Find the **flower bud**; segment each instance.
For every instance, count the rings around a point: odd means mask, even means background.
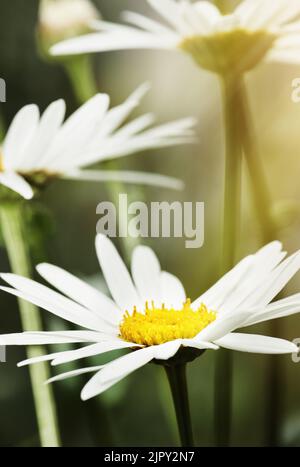
[[[43,50],[48,50],[54,44],[59,41],[63,40],[89,32],[91,22],[100,18],[100,14],[96,8],[90,0],[42,0],[40,6],[39,14],[38,33],[41,44]]]

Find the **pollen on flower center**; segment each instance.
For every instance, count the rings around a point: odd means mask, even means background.
[[[206,36],[202,35],[198,35],[187,37],[179,44],[179,48],[192,55],[195,61],[203,68],[213,72],[221,74],[236,73],[242,73],[250,70],[260,63],[273,45],[277,37],[276,35],[264,30],[253,31],[239,28],[233,30],[224,32],[219,32]]]
[[[138,311],[136,307],[131,315],[127,311],[120,326],[120,336],[126,341],[148,346],[157,345],[180,338],[193,338],[202,330],[215,320],[217,315],[216,312],[210,310],[203,304],[196,310],[191,309],[191,301],[187,300],[183,305],[182,309],[165,308],[164,304],[161,308],[156,308],[153,303],[151,309],[147,303],[143,312]]]

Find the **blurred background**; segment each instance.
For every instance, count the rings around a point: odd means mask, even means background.
[[[152,151],[121,159],[118,168],[152,171],[183,178],[187,186],[183,193],[145,188],[141,196],[148,201],[205,201],[205,246],[198,250],[186,250],[183,239],[162,239],[142,241],[155,249],[164,268],[180,277],[192,300],[217,279],[219,264],[223,186],[223,140],[220,98],[217,80],[214,76],[198,69],[189,57],[174,53],[143,51],[103,53],[92,57],[99,91],[110,93],[113,106],[119,104],[142,82],[151,81],[152,87],[136,114],[155,112],[159,122],[195,115],[199,122],[197,130],[199,141],[196,145]],[[55,391],[64,446],[174,446],[178,444],[177,430],[167,383],[162,370],[149,364],[95,400],[83,403],[79,397],[84,380],[78,379],[56,384]],[[286,221],[280,239],[289,253],[300,247],[300,164],[300,142],[299,138],[300,106],[291,101],[292,80],[300,76],[300,69],[292,66],[263,65],[249,76],[247,81],[253,116],[263,162],[278,215]],[[69,113],[78,106],[67,75],[61,63],[46,61],[38,51],[36,40],[39,0],[11,0],[1,3],[0,28],[0,76],[7,82],[7,102],[0,105],[1,128],[5,129],[21,106],[35,102],[43,109],[52,101],[61,97],[66,99]],[[34,222],[41,222],[47,237],[46,248],[32,251],[36,262],[47,260],[60,266],[100,287],[104,287],[94,251],[94,239],[97,220],[96,205],[110,197],[110,188],[104,184],[61,182],[49,186],[38,202]],[[266,357],[235,352],[234,357],[234,421],[232,444],[239,446],[261,446],[265,444],[265,402],[271,395],[265,392]],[[38,446],[38,437],[27,368],[17,369],[16,363],[25,358],[24,348],[8,348],[7,363],[0,364],[0,446]],[[214,352],[208,352],[189,366],[190,394],[196,445],[213,445],[213,392]],[[280,412],[282,419],[281,444],[300,447],[300,364],[296,365],[289,356],[275,357],[280,365],[282,388]],[[253,252],[261,244],[259,228],[251,200],[243,193],[243,225],[239,248],[239,256]],[[105,20],[118,21],[122,9],[149,12],[146,2],[134,0],[94,0]],[[20,331],[20,323],[15,299],[1,292],[0,333]],[[299,316],[280,321],[282,337],[292,340],[300,336]],[[61,329],[66,325],[42,311],[46,330]],[[9,268],[5,250],[0,248],[0,270],[7,272]],[[288,291],[292,293],[300,290],[300,274],[290,283]],[[140,199],[142,189],[128,186],[131,199]],[[270,325],[259,325],[254,331],[268,334]]]

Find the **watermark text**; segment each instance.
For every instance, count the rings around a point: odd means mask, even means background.
[[[165,201],[161,202],[152,202],[147,204],[141,201],[129,203],[127,194],[119,194],[118,206],[111,202],[101,202],[97,207],[96,213],[101,216],[97,224],[97,232],[112,238],[118,237],[123,238],[129,237],[134,238],[184,238],[186,248],[201,248],[204,243],[205,232],[204,228],[205,208],[203,202],[181,202],[177,201],[170,203]]]

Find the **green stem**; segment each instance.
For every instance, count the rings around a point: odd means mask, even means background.
[[[69,77],[75,95],[79,103],[82,104],[84,103],[92,97],[98,92],[96,83],[93,75],[92,64],[90,56],[86,55],[81,55],[83,56],[78,56],[69,58],[63,63],[66,71]]]
[[[41,363],[36,365],[31,365],[29,369],[32,387],[41,446],[44,447],[60,447],[60,442],[55,403],[51,386],[43,384],[50,376],[48,363]],[[15,273],[26,277],[30,277],[31,271],[29,256],[26,246],[26,236],[21,205],[16,203],[12,204],[2,204],[0,211],[0,215],[3,235],[12,270]],[[19,306],[23,331],[37,332],[42,330],[42,325],[40,315],[38,308],[26,301],[19,299]],[[46,350],[39,346],[36,346],[27,348],[27,358],[33,358],[46,353]]]
[[[242,153],[240,140],[239,121],[239,117],[237,111],[237,90],[241,84],[238,78],[225,77],[222,82],[224,109],[225,137],[225,177],[224,200],[223,235],[223,262],[222,273],[226,272],[234,266],[236,257],[236,246],[239,234],[240,212],[241,174]]]
[[[182,447],[193,447],[194,443],[192,429],[191,418],[189,405],[186,372],[186,364],[179,364],[177,365],[165,366],[165,368],[169,382],[173,398],[176,414],[177,421],[181,442]]]
[[[242,131],[243,147],[248,169],[254,206],[256,210],[261,229],[263,242],[264,244],[279,238],[278,227],[272,216],[272,200],[269,192],[264,170],[256,143],[255,132],[252,123],[245,86],[240,87],[239,100],[239,113],[241,121]],[[280,442],[280,431],[282,411],[282,385],[280,360],[274,356],[268,357],[268,364],[266,376],[266,391],[267,395],[266,406],[266,439],[265,444],[268,446],[278,446]],[[270,332],[272,336],[279,337],[282,330],[277,320],[273,320],[270,324]]]
[[[263,167],[256,144],[255,132],[252,124],[246,91],[244,83],[242,82],[238,90],[237,101],[237,107],[240,120],[241,132],[241,138],[245,157],[248,168],[249,175],[251,186],[253,201],[261,228],[263,240],[265,244],[275,239],[277,235],[277,227],[272,216],[272,200],[269,191]]]
[[[234,266],[236,255],[236,246],[239,233],[240,211],[241,171],[242,154],[240,141],[239,118],[237,111],[237,90],[240,86],[240,77],[223,77],[222,83],[223,95],[225,134],[225,181],[224,204],[223,232],[222,265],[222,275]],[[228,446],[230,441],[231,426],[232,384],[232,358],[230,353],[226,350],[222,350],[217,353],[216,361],[215,408],[215,430],[216,444],[219,446]]]

